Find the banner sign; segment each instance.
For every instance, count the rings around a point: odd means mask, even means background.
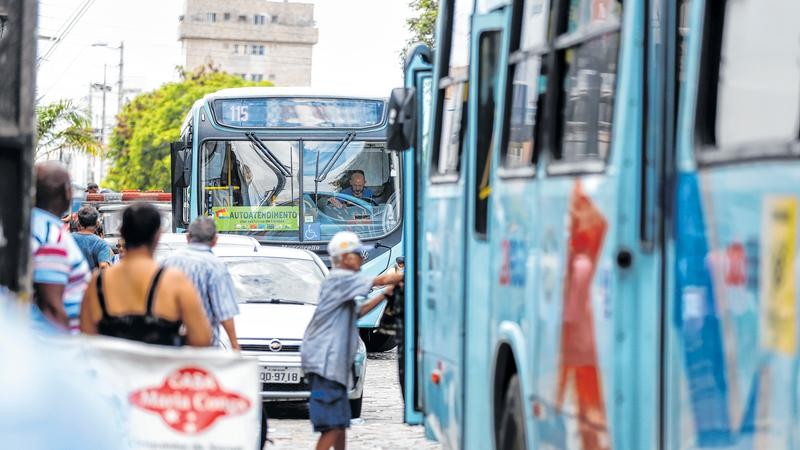
[[[119,418],[123,423],[129,448],[140,450],[165,449],[208,450],[215,449],[238,450],[253,450],[259,447],[261,401],[257,363],[220,349],[174,348],[146,345],[114,338],[80,338],[81,352],[97,375],[99,392],[112,397],[111,402],[120,408]]]
[[[213,207],[212,211],[218,231],[299,231],[299,211],[297,206],[236,206],[234,207]]]

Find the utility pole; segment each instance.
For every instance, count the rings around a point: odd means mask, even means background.
[[[99,139],[101,143],[101,148],[104,149],[105,145],[106,112],[106,97],[111,88],[107,83],[107,65],[104,63],[103,83],[92,83],[91,88],[94,89],[98,89],[102,90],[102,98],[101,121]],[[95,181],[93,171],[89,171],[87,174],[88,181]],[[102,170],[102,158],[101,160],[101,172]]]
[[[103,92],[102,95],[101,121],[100,137],[101,145],[105,145],[105,138],[106,116],[106,93],[108,89],[107,80],[107,66],[108,65],[104,64],[104,75],[102,87]]]
[[[123,73],[124,61],[124,41],[120,41],[119,52],[119,64],[118,87],[118,108],[117,115],[121,112],[123,106],[124,100],[124,88],[123,81],[124,77]]]

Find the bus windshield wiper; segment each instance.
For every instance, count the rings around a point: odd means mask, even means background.
[[[254,132],[245,132],[245,136],[251,141],[258,150],[260,150],[267,160],[285,177],[291,177],[292,175],[289,167],[282,163],[278,157],[274,154]]]
[[[326,178],[336,162],[349,144],[349,143],[353,141],[356,136],[355,132],[352,131],[347,133],[347,134],[339,144],[333,155],[323,168],[321,174],[319,171],[319,164],[317,159],[317,164],[315,176],[315,182],[318,183],[326,179]]]

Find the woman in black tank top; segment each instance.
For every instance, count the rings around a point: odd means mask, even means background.
[[[160,214],[153,206],[145,203],[138,203],[127,208],[123,213],[121,232],[126,244],[126,257],[118,264],[95,274],[96,279],[87,290],[81,307],[80,328],[84,334],[97,334],[164,346],[179,346],[185,343],[196,346],[208,346],[211,340],[211,329],[200,299],[195,288],[186,276],[177,270],[159,267],[153,258],[160,234]]]
[[[152,311],[155,292],[164,269],[162,266],[157,272],[148,290],[145,314],[131,314],[115,316],[109,315],[105,303],[105,297],[102,284],[103,272],[98,273],[96,286],[98,302],[102,312],[102,317],[97,325],[99,334],[152,344],[171,346],[180,346],[184,344],[180,331],[182,320],[173,321],[155,316]]]

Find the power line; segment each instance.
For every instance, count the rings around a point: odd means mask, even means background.
[[[74,12],[67,20],[63,26],[59,29],[52,45],[37,61],[37,68],[52,55],[59,45],[69,34],[75,26],[96,0],[85,0]]]

